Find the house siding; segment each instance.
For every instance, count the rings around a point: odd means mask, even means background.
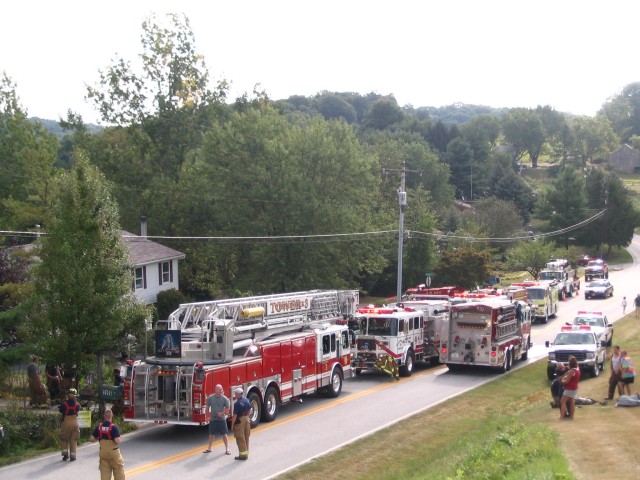
[[[173,289],[179,289],[179,260],[184,259],[185,255],[178,251],[152,241],[144,236],[137,236],[122,230],[123,241],[128,249],[130,260],[134,269],[143,267],[145,271],[144,280],[144,288],[134,288],[134,294],[140,301],[146,304],[152,304],[157,302],[157,295],[162,291]],[[161,265],[166,262],[170,262],[169,275],[169,281],[161,282]],[[135,277],[133,282],[135,287]]]
[[[640,168],[640,154],[630,146],[626,144],[611,153],[609,161],[615,171],[626,173],[636,173]]]
[[[179,289],[178,275],[174,274],[172,280],[165,282],[161,282],[160,273],[160,266],[164,261],[152,263],[146,265],[146,288],[138,289],[135,290],[135,295],[138,299],[146,304],[152,304],[157,302],[157,296],[160,292],[171,289]],[[171,271],[177,272],[178,259],[171,259]],[[140,265],[135,266],[140,268]]]

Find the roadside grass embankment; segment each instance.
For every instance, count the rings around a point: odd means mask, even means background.
[[[494,381],[443,403],[284,474],[279,479],[307,479],[340,480],[361,478],[387,480],[404,479],[438,480],[443,479],[555,479],[598,480],[603,477],[627,480],[640,478],[640,460],[636,453],[640,440],[640,408],[615,407],[614,402],[578,407],[573,421],[559,421],[559,410],[550,408],[550,384],[546,377],[546,360],[542,359],[498,378]],[[632,359],[640,359],[640,321],[633,313],[615,323],[614,343],[627,350]],[[608,370],[595,379],[585,375],[580,383],[579,396],[601,401],[607,396]],[[639,390],[636,382],[631,390],[634,394]]]

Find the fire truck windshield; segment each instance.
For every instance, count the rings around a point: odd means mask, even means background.
[[[371,318],[371,317],[367,319],[367,335],[396,336],[398,333],[398,324],[397,319],[393,318]]]
[[[527,295],[529,300],[543,300],[545,297],[545,290],[540,288],[528,288],[527,291]]]
[[[545,271],[541,272],[540,271],[539,280],[561,280],[562,278],[562,272],[554,272],[550,271],[544,272]]]

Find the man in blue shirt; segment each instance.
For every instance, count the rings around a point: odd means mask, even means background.
[[[119,429],[112,421],[113,417],[113,412],[107,408],[104,413],[104,421],[95,428],[91,436],[91,442],[100,441],[99,462],[99,468],[101,476],[101,480],[111,480],[113,474],[114,480],[125,480],[124,467],[124,461],[119,448],[121,440]]]
[[[236,388],[234,391],[234,403],[232,421],[234,436],[235,436],[239,451],[239,456],[235,457],[235,460],[248,460],[249,447],[250,427],[249,415],[251,411],[251,405],[247,398],[242,396],[244,393],[242,388]]]

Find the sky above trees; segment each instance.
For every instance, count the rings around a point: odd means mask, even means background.
[[[234,2],[206,2],[187,0],[178,3],[165,0],[114,1],[105,6],[72,0],[58,3],[33,0],[3,5],[4,24],[0,32],[0,71],[5,71],[17,84],[17,92],[29,115],[56,120],[70,109],[82,115],[87,122],[95,122],[99,116],[85,100],[86,84],[94,84],[113,57],[136,61],[140,48],[141,23],[154,11],[161,19],[166,12],[186,13],[196,38],[196,49],[203,54],[213,82],[224,78],[232,83],[230,100],[245,92],[251,93],[257,83],[274,100],[296,95],[310,96],[322,91],[393,94],[400,105],[441,106],[457,102],[502,107],[534,107],[547,104],[559,111],[593,116],[607,98],[618,93],[625,85],[640,80],[640,66],[632,60],[636,44],[635,33],[640,4],[615,0],[606,4],[545,0],[534,2],[456,0],[448,2],[403,1],[390,4],[379,0],[341,2],[333,0],[318,2],[241,0]]]

